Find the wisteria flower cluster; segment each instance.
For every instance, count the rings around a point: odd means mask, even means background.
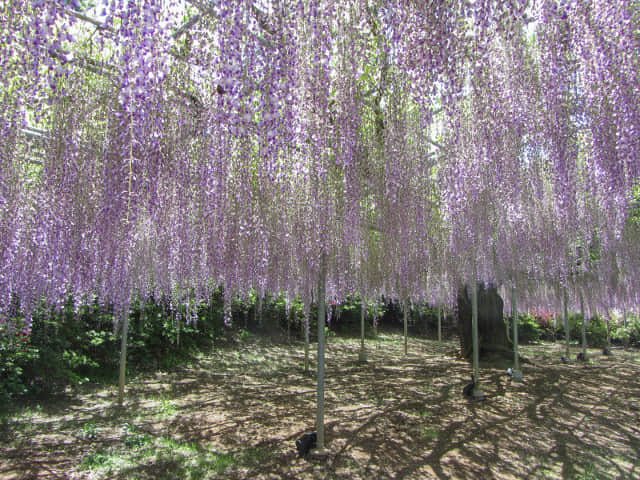
[[[79,304],[97,297],[125,312],[134,296],[206,299],[221,284],[227,297],[275,292],[314,301],[319,277],[326,285],[326,297],[338,301],[351,294],[451,303],[460,282],[518,284],[532,306],[553,306],[560,289],[590,290],[592,307],[638,305],[639,222],[634,219],[640,189],[640,10],[634,1],[554,0],[475,1],[377,0],[234,1],[100,0],[94,8],[55,0],[5,0],[0,9],[0,311],[5,317],[16,298],[26,313],[43,299],[55,305],[72,295]]]

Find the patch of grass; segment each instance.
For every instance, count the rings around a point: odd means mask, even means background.
[[[27,435],[38,430],[39,426],[36,420],[43,415],[43,407],[39,404],[34,405],[28,404],[24,406],[11,405],[3,409],[0,415],[0,433],[5,434],[14,429],[19,430],[21,434]]]
[[[98,436],[98,429],[93,422],[88,422],[84,424],[83,425],[81,429],[81,436],[86,439],[91,440],[95,440]]]
[[[377,334],[379,335],[372,339],[372,341],[382,343],[386,343],[394,345],[399,345],[404,343],[404,337],[394,336],[390,336],[381,334]]]
[[[163,435],[155,436],[141,433],[138,427],[127,422],[123,427],[125,431],[124,447],[93,453],[84,458],[77,469],[83,471],[91,470],[95,478],[129,478],[150,479],[179,478],[189,480],[197,480],[206,479],[239,469],[257,469],[267,454],[263,449],[250,448],[240,451],[220,451],[204,449],[197,443],[181,441]]]
[[[242,358],[243,361],[254,363],[258,363],[261,364],[267,362],[268,360],[264,355],[257,353],[246,353]]]
[[[152,440],[150,437],[140,431],[139,427],[129,423],[125,423],[123,427],[125,434],[124,443],[127,448],[132,449],[141,447],[151,442]]]
[[[168,418],[176,416],[178,413],[178,408],[176,404],[169,399],[163,398],[160,402],[160,406],[158,407],[158,411],[159,415],[163,418]]]
[[[422,428],[420,433],[422,438],[427,441],[437,439],[438,435],[438,431],[434,429],[424,428]]]
[[[81,461],[80,466],[82,470],[87,470],[104,469],[110,466],[113,462],[113,456],[108,454],[96,453],[92,453],[86,457]]]
[[[611,478],[608,476],[602,476],[597,470],[594,466],[589,464],[585,466],[583,472],[576,475],[575,478],[577,480],[599,480]]]
[[[42,405],[38,403],[39,404],[25,406],[17,411],[15,416],[21,419],[26,420],[34,418],[42,414],[43,410]]]

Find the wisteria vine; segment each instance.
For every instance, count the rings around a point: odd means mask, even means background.
[[[496,284],[534,283],[573,290],[590,286],[601,305],[627,307],[638,305],[638,193],[640,173],[640,9],[635,1],[607,2],[568,0],[467,1],[375,0],[219,1],[105,0],[91,8],[56,0],[6,0],[0,10],[0,313],[7,317],[17,298],[26,315],[42,300],[58,305],[71,295],[79,303],[97,298],[125,311],[134,296],[207,299],[221,284],[227,297],[278,292],[311,303],[319,276],[325,275],[327,296],[338,301],[357,291],[363,296],[453,302],[458,283],[479,280]]]

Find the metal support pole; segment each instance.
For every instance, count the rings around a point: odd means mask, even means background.
[[[305,349],[305,356],[304,367],[305,373],[309,373],[309,365],[310,363],[309,358],[309,349],[310,339],[309,340],[310,319],[309,318],[310,314],[308,310],[309,306],[305,306],[304,321],[304,327]]]
[[[404,355],[406,356],[408,353],[408,326],[407,315],[408,303],[409,302],[405,301],[403,310],[404,310],[403,314],[404,328]]]
[[[515,284],[512,287],[512,308],[513,330],[514,359],[514,366],[512,374],[512,379],[515,381],[522,381],[522,373],[520,369],[519,358],[519,346],[518,329],[517,306],[517,288]]]
[[[481,389],[479,378],[479,349],[478,326],[478,314],[477,283],[474,281],[472,288],[472,296],[471,300],[472,306],[472,332],[473,350],[472,354],[473,370],[473,375],[475,382],[475,386],[472,392],[472,397],[477,400],[483,399],[484,395]]]
[[[129,322],[128,307],[122,314],[122,322],[121,345],[120,359],[119,380],[118,401],[118,405],[122,408],[124,400],[124,395],[126,371],[127,343],[128,329]]]
[[[367,356],[365,348],[365,329],[366,307],[366,300],[364,295],[361,300],[361,343],[359,355],[359,361],[363,363],[367,361]]]
[[[582,358],[585,362],[587,358],[587,352],[586,325],[587,320],[584,307],[584,301],[582,289],[579,289],[580,301],[580,305],[582,320],[581,334],[582,338]]]
[[[324,444],[324,385],[325,363],[325,331],[326,315],[325,292],[325,272],[321,269],[318,282],[318,320],[317,318],[318,334],[317,377],[317,409],[316,430],[317,434],[315,455],[322,456],[326,454],[326,450]]]
[[[563,318],[565,333],[565,355],[568,362],[570,359],[570,341],[569,332],[568,309],[568,296],[566,286],[563,290]]]

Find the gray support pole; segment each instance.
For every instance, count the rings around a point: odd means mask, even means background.
[[[442,315],[442,308],[443,307],[439,306],[437,312],[437,318],[438,338],[438,342],[442,341],[441,319]]]
[[[512,309],[513,331],[514,359],[514,365],[512,375],[512,379],[516,381],[522,381],[522,373],[520,369],[519,358],[519,349],[518,326],[517,301],[517,288],[515,284],[512,287]]]
[[[176,317],[176,326],[177,332],[176,341],[176,345],[179,349],[180,347],[180,338],[181,326],[180,317],[179,319],[177,315]]]
[[[366,300],[364,295],[361,300],[361,343],[359,355],[359,361],[363,363],[367,361],[367,357],[365,347],[365,329],[366,307]]]
[[[475,387],[472,393],[472,397],[475,399],[481,399],[485,397],[481,389],[479,378],[479,349],[478,326],[478,310],[477,287],[477,283],[474,281],[472,288],[472,294],[471,298],[472,308],[472,338],[473,350],[472,355],[473,371],[473,375],[475,382]]]
[[[309,373],[309,363],[310,365],[309,356],[310,344],[309,333],[310,325],[309,318],[310,314],[308,305],[305,305],[304,320],[304,328],[305,348],[305,352],[304,369],[305,373]]]
[[[630,338],[629,337],[626,333],[627,323],[627,311],[625,307],[623,310],[623,327],[625,331],[625,335],[626,339],[624,343],[624,348],[627,349],[628,347]]]
[[[582,289],[579,289],[580,301],[580,307],[582,319],[581,335],[582,337],[582,355],[583,361],[586,361],[587,355],[586,351],[587,347],[586,332],[586,325],[587,319],[585,313],[584,305],[584,301]]]
[[[122,322],[121,345],[120,360],[119,379],[118,402],[119,406],[123,407],[125,383],[126,369],[127,341],[129,320],[128,309],[127,307],[122,314]]]
[[[565,355],[568,362],[570,359],[570,342],[569,333],[568,310],[568,296],[567,291],[565,286],[563,289],[563,318],[565,333]]]
[[[317,411],[316,430],[317,434],[316,447],[317,452],[324,452],[324,385],[325,363],[325,331],[326,315],[325,292],[325,272],[321,270],[318,283],[318,317],[317,321],[318,329],[318,343],[317,366]]]
[[[408,326],[407,315],[408,303],[405,299],[403,311],[404,310],[403,314],[404,332],[404,355],[406,356],[408,353]]]

